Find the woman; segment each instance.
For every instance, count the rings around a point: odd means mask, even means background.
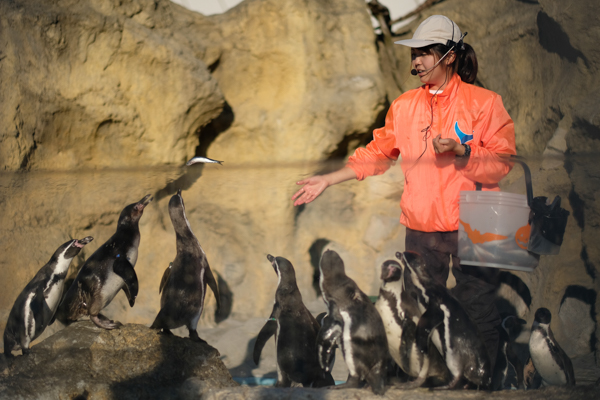
[[[496,289],[493,277],[497,270],[460,265],[457,255],[458,240],[459,192],[465,190],[499,190],[497,183],[511,170],[506,156],[516,154],[515,147],[514,124],[504,107],[500,95],[474,85],[478,66],[475,52],[471,46],[463,42],[464,35],[453,21],[441,15],[434,15],[422,22],[411,39],[395,42],[411,48],[413,75],[418,75],[423,85],[403,94],[392,103],[386,117],[385,126],[373,132],[373,140],[364,148],[357,149],[344,168],[326,175],[314,176],[296,183],[303,186],[292,197],[295,206],[311,202],[329,186],[351,179],[361,180],[368,176],[382,174],[401,156],[401,164],[405,177],[405,186],[400,205],[402,210],[400,221],[406,228],[405,250],[416,251],[425,257],[429,271],[444,286],[448,277],[450,259],[457,284],[453,292],[477,325],[484,337],[493,366],[496,357],[498,338],[497,327],[501,321],[494,302]]]

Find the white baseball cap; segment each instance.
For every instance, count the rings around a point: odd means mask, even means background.
[[[446,17],[441,15],[433,15],[423,21],[415,31],[412,39],[397,41],[395,43],[407,46],[413,48],[419,48],[429,46],[435,44],[442,44],[450,47],[460,41],[462,34],[459,28],[453,21]]]

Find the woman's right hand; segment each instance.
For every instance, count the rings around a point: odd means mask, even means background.
[[[292,200],[294,200],[294,206],[297,206],[311,202],[323,192],[330,184],[325,176],[318,175],[297,182],[296,185],[305,185],[300,189],[292,196]]]

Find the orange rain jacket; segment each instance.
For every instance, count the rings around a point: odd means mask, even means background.
[[[400,205],[402,212],[399,222],[411,229],[427,232],[444,232],[457,230],[459,214],[459,191],[475,189],[476,182],[482,183],[483,190],[499,190],[497,183],[510,171],[511,165],[497,154],[516,154],[514,124],[504,107],[500,96],[494,92],[462,82],[456,73],[442,92],[435,95],[431,94],[428,84],[406,92],[393,102],[387,114],[384,127],[374,130],[373,139],[365,148],[358,148],[346,165],[356,172],[358,181],[368,176],[383,174],[401,154],[401,164],[405,177],[405,186]],[[456,158],[453,151],[436,155],[432,141],[440,133],[442,138],[451,138],[462,144],[470,144],[471,154],[467,161]],[[431,130],[424,131],[431,123]]]

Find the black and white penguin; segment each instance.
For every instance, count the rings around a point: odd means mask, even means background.
[[[335,382],[330,372],[325,371],[320,365],[317,355],[316,342],[320,327],[318,322],[304,305],[301,294],[297,286],[294,268],[290,261],[282,257],[267,256],[278,277],[278,282],[273,309],[269,319],[260,332],[255,343],[253,356],[254,362],[258,365],[262,349],[269,338],[275,334],[278,379],[275,385],[277,387],[288,387],[301,385],[305,387],[321,387],[334,385]]]
[[[502,390],[505,388],[510,367],[514,370],[516,377],[517,389],[524,389],[524,385],[523,364],[515,352],[512,345],[521,330],[522,325],[526,322],[513,315],[507,315],[503,320],[499,329],[499,338],[498,351],[492,379],[492,385],[491,390]]]
[[[464,378],[479,388],[488,389],[491,384],[491,368],[489,356],[476,326],[469,318],[465,310],[446,288],[430,277],[425,269],[425,261],[420,255],[414,252],[399,252],[395,255],[400,261],[404,269],[410,271],[410,277],[421,297],[419,304],[427,304],[426,310],[419,320],[416,333],[417,347],[424,356],[423,366],[417,378],[414,382],[415,387],[424,383],[428,374],[431,362],[428,352],[430,342],[434,344],[444,359],[453,380],[446,385],[438,388],[446,388],[450,389],[458,387]]]
[[[536,311],[534,321],[532,325],[529,343],[529,348],[531,359],[536,370],[542,378],[542,384],[546,386],[555,385],[575,386],[575,379],[573,367],[571,360],[558,343],[555,338],[550,327],[551,317],[550,311],[546,308],[540,308]]]
[[[151,327],[153,329],[160,329],[165,333],[170,333],[170,330],[183,326],[187,327],[190,339],[201,342],[206,342],[198,336],[197,326],[204,307],[207,285],[213,292],[217,301],[217,308],[220,308],[220,298],[216,280],[209,266],[206,255],[198,240],[192,231],[185,212],[184,202],[180,190],[170,198],[168,207],[170,216],[176,235],[176,247],[177,253],[175,259],[165,271],[158,292],[162,292],[161,301],[161,308]]]
[[[125,207],[119,216],[116,232],[86,260],[66,294],[59,308],[57,319],[66,324],[75,321],[84,316],[88,316],[93,323],[103,329],[113,329],[123,325],[119,322],[110,320],[100,313],[113,299],[122,288],[125,293],[132,308],[138,293],[138,280],[134,269],[138,256],[138,248],[140,241],[139,221],[145,208],[152,200],[151,195],[147,195],[139,201]]]
[[[187,162],[185,166],[189,166],[200,163],[204,164],[207,163],[216,163],[220,165],[222,165],[223,161],[212,159],[206,157],[202,157],[198,156],[199,157],[194,157]]]
[[[4,354],[8,357],[12,356],[12,351],[21,349],[23,354],[29,353],[30,343],[42,334],[46,327],[53,323],[55,314],[63,294],[65,280],[70,265],[74,257],[78,255],[82,248],[94,239],[90,236],[79,240],[75,239],[62,244],[54,253],[48,262],[41,268],[18,296],[10,312],[4,332]]]
[[[317,340],[317,345],[321,364],[324,369],[329,371],[334,346],[340,345],[349,373],[348,382],[331,388],[355,388],[366,382],[375,394],[383,394],[389,356],[386,333],[380,316],[368,296],[359,289],[355,282],[346,275],[343,261],[335,251],[328,250],[323,253],[320,263],[320,286],[323,297],[328,309],[328,314],[325,318]]]
[[[377,301],[375,305],[383,321],[387,337],[390,355],[396,363],[409,377],[416,378],[421,370],[423,363],[423,355],[417,347],[416,333],[418,321],[425,310],[419,307],[418,299],[420,292],[414,285],[410,277],[410,271],[405,271],[396,260],[386,260],[381,267],[381,276],[382,283]],[[435,346],[429,346],[429,365],[427,386],[440,386],[448,383],[451,377],[444,361]]]

